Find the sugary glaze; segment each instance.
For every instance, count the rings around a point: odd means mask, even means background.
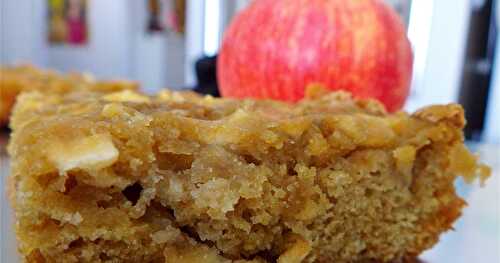
[[[480,175],[485,178],[489,173],[463,145],[462,129],[465,123],[462,108],[457,105],[431,106],[411,115],[405,113],[387,114],[382,106],[375,101],[355,100],[345,93],[324,93],[313,89],[306,99],[294,105],[271,101],[216,99],[192,94],[165,91],[152,98],[129,90],[106,94],[84,91],[48,95],[35,92],[21,94],[11,122],[13,133],[9,148],[12,159],[11,196],[16,212],[19,249],[28,262],[370,262],[388,262],[414,258],[437,242],[440,234],[451,228],[466,203],[456,195],[453,183],[459,175],[470,181]]]

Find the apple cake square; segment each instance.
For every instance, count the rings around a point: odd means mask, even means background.
[[[45,94],[35,91],[22,94],[18,99],[11,123],[13,134],[8,148],[12,163],[9,196],[14,207],[19,250],[26,262],[280,262],[395,262],[414,258],[437,242],[441,233],[451,229],[466,203],[455,192],[454,181],[459,175],[469,182],[477,178],[486,179],[489,169],[466,149],[462,132],[465,122],[462,107],[453,104],[427,107],[412,114],[401,112],[390,114],[377,101],[353,99],[348,93],[310,93],[307,98],[295,104],[264,100],[239,100],[204,97],[189,93],[165,91],[149,96],[129,90],[106,93],[89,90],[76,90],[71,92]]]

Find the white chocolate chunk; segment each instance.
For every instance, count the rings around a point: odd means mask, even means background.
[[[88,137],[65,142],[55,142],[48,150],[48,154],[49,160],[55,164],[61,173],[77,168],[85,170],[98,170],[112,165],[118,158],[119,153],[109,136],[104,134],[97,134]]]
[[[237,203],[240,197],[237,192],[233,191],[230,186],[230,182],[225,179],[217,178],[209,181],[201,185],[196,189],[190,192],[195,201],[195,205],[201,208],[208,208],[208,214],[213,217],[219,219],[224,219],[226,213],[230,211],[234,211],[234,207]]]
[[[163,90],[158,93],[157,92],[157,97],[161,100],[170,100],[178,102],[184,102],[186,99],[178,92],[167,90]]]
[[[150,100],[147,96],[141,95],[132,91],[128,90],[122,90],[124,91],[115,92],[104,96],[103,99],[107,101],[116,102],[128,102],[145,103],[150,102]]]

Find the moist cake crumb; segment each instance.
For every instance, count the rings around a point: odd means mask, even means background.
[[[462,130],[465,124],[462,107],[453,104],[427,107],[414,114],[400,112],[389,115],[377,101],[353,99],[345,92],[314,94],[295,105],[271,101],[220,99],[179,92],[163,91],[156,96],[149,96],[128,90],[111,92],[77,90],[71,92],[43,94],[37,91],[24,93],[18,98],[11,124],[13,134],[8,148],[12,161],[10,198],[15,208],[16,229],[20,253],[27,262],[206,262],[396,262],[414,258],[437,242],[441,233],[451,229],[454,222],[460,215],[465,202],[456,194],[453,183],[460,175],[468,181],[487,177],[489,171],[463,145]]]

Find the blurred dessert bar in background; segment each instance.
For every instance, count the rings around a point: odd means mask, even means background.
[[[43,70],[26,64],[22,66],[0,67],[0,126],[7,125],[11,111],[16,99],[17,95],[26,91],[53,92],[61,94],[77,90],[89,90],[103,92],[110,92],[122,90],[137,90],[138,86],[136,83],[128,81],[97,81],[89,74],[82,74],[78,73],[64,74],[49,70]]]

